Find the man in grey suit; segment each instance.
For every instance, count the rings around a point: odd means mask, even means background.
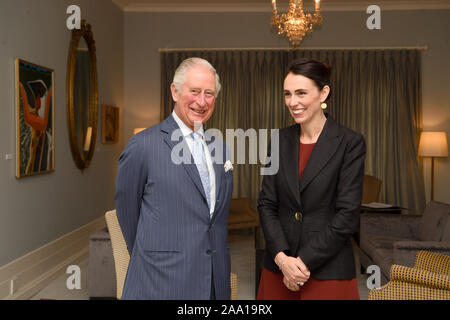
[[[173,113],[162,122],[133,136],[119,158],[119,166],[116,184],[116,207],[118,218],[130,255],[130,261],[124,287],[122,299],[230,299],[230,258],[227,243],[227,224],[233,184],[232,169],[228,160],[225,144],[220,138],[209,144],[202,126],[212,115],[216,97],[220,90],[219,78],[214,68],[205,59],[191,58],[182,62],[176,71],[171,88],[172,96],[175,104]]]

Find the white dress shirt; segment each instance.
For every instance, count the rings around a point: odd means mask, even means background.
[[[211,217],[214,211],[216,198],[215,195],[216,193],[215,174],[211,157],[209,150],[205,142],[203,125],[196,132],[201,136],[201,140],[204,148],[206,161],[209,174],[210,186],[210,215]],[[188,146],[192,155],[192,147],[194,142],[192,135],[193,130],[188,127],[178,116],[174,110],[171,114],[178,125]]]

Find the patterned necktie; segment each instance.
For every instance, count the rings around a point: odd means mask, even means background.
[[[197,132],[193,132],[192,135],[194,141],[192,150],[192,154],[200,176],[202,183],[206,196],[209,209],[210,207],[210,182],[209,173],[206,161],[205,153],[201,137]]]

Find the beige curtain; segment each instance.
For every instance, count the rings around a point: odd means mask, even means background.
[[[212,117],[207,124],[207,128],[218,128],[226,138],[226,129],[269,129],[282,128],[294,123],[284,105],[283,94],[283,81],[286,68],[293,59],[301,57],[307,57],[327,62],[332,68],[332,94],[328,109],[329,114],[339,122],[364,135],[367,142],[366,173],[374,176],[383,181],[380,201],[408,208],[413,212],[422,212],[425,205],[424,187],[421,172],[421,163],[417,155],[418,140],[421,129],[421,107],[420,66],[421,56],[418,50],[229,50],[181,51],[161,52],[161,120],[168,116],[174,109],[169,87],[176,68],[183,59],[195,56],[207,59],[216,69],[221,78],[222,90],[216,102],[216,108]],[[259,164],[253,165],[247,162],[242,165],[234,165],[234,184],[233,197],[251,197],[256,202],[260,189],[261,178]]]

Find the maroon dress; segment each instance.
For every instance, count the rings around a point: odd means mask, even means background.
[[[257,297],[258,300],[360,300],[356,278],[345,280],[319,280],[312,277],[296,292],[291,291],[283,284],[283,274],[273,272],[263,267]],[[299,170],[299,180],[302,175],[315,144],[304,144],[300,143]]]

